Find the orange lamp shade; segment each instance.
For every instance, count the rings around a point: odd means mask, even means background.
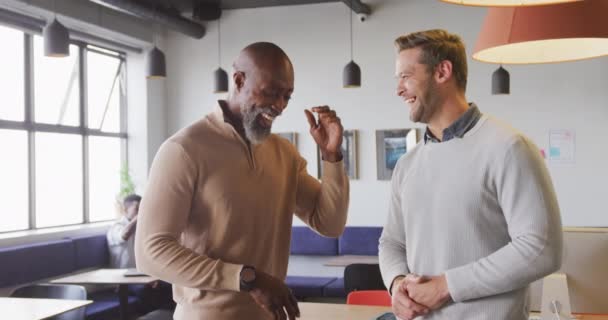
[[[572,61],[608,55],[608,19],[605,15],[608,11],[608,1],[602,0],[586,0],[568,3],[542,6],[522,7],[493,7],[489,8],[474,50],[473,59],[484,62],[510,64],[524,64]]]
[[[583,0],[441,0],[441,1],[449,3],[470,6],[510,6],[508,7],[517,6],[529,6],[542,5],[562,3],[568,2],[581,1]]]

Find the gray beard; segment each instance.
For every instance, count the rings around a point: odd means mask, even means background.
[[[269,127],[267,128],[259,124],[258,119],[257,121],[259,115],[265,112],[272,114],[274,114],[271,108],[258,108],[252,107],[247,109],[243,106],[241,111],[243,115],[243,125],[245,132],[246,138],[254,145],[262,143],[271,133],[271,128]]]

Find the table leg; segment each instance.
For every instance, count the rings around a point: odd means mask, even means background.
[[[120,284],[118,288],[119,289],[119,293],[120,315],[120,319],[123,320],[127,320],[128,318],[128,285],[124,284]]]

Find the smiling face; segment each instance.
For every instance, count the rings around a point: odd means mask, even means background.
[[[246,48],[235,63],[235,73],[234,78],[236,90],[235,98],[239,106],[239,112],[246,138],[253,144],[258,144],[264,141],[270,134],[272,125],[276,117],[280,116],[290,100],[294,87],[294,74],[293,67],[289,59],[283,51],[275,45],[267,43],[257,43]]]
[[[396,60],[397,93],[406,103],[410,108],[410,112],[409,116],[411,121],[429,124],[430,120],[436,112],[440,105],[440,101],[438,89],[433,76],[433,72],[429,71],[427,65],[420,63],[420,56],[422,52],[420,48],[416,48],[401,50],[398,54]]]
[[[266,138],[270,135],[272,125],[276,117],[280,116],[290,100],[294,85],[293,71],[291,67],[284,67],[273,71],[267,70],[263,70],[253,75],[245,81],[243,102],[241,105],[241,112],[243,119],[243,125],[248,140],[255,144],[261,143]]]

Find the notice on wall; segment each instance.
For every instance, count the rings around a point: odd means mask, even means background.
[[[561,129],[559,130],[550,130],[549,137],[549,148],[548,157],[550,162],[557,163],[575,163],[575,133],[573,130]]]

